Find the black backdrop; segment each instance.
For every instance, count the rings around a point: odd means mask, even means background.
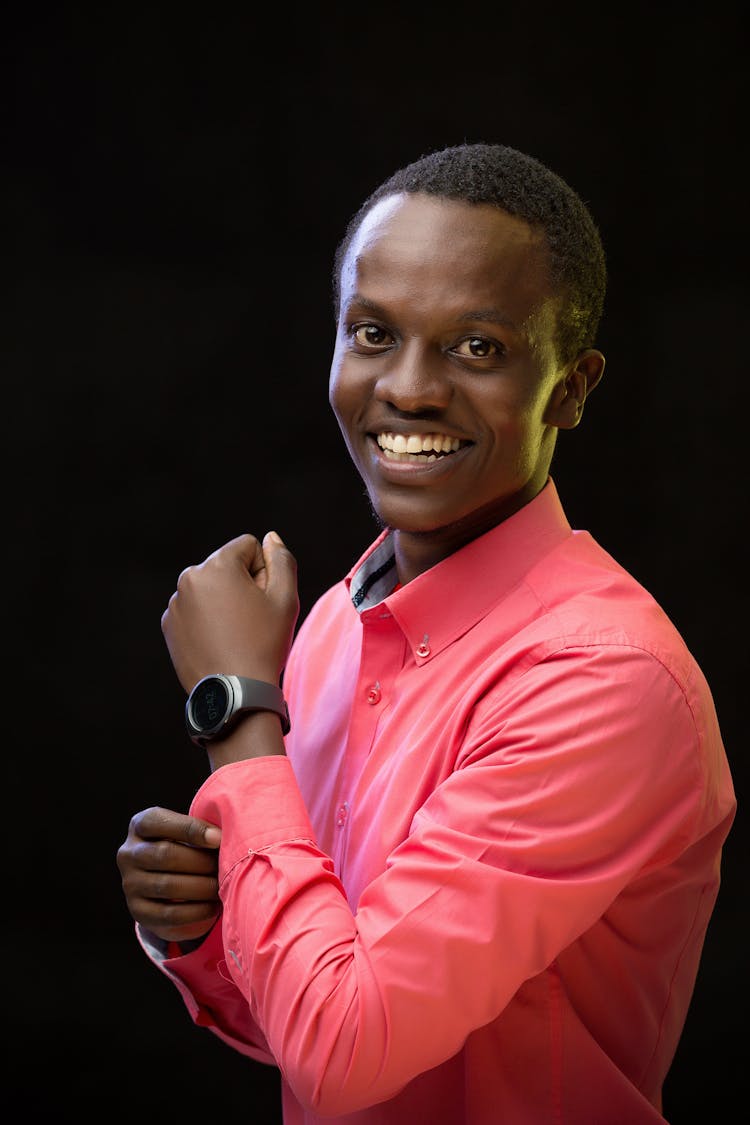
[[[362,197],[394,168],[427,150],[463,140],[502,141],[536,155],[566,177],[588,202],[603,232],[611,279],[601,341],[609,366],[580,429],[562,439],[553,471],[574,526],[587,527],[662,601],[704,667],[714,692],[741,802],[746,773],[740,724],[744,574],[742,536],[747,238],[744,122],[748,108],[739,6],[609,7],[579,17],[570,6],[450,11],[382,4],[376,9],[278,9],[264,18],[218,14],[188,21],[172,12],[113,6],[16,15],[4,38],[5,73],[15,76],[2,188],[10,223],[8,331],[5,335],[6,578],[6,746],[6,1022],[23,1109],[77,1122],[130,1116],[143,1123],[209,1111],[259,1123],[277,1121],[275,1074],[232,1053],[190,1022],[174,990],[140,956],[121,894],[114,856],[132,813],[152,803],[185,809],[204,775],[203,761],[182,732],[182,696],[161,638],[159,620],[180,570],[241,530],[278,528],[298,557],[303,612],[370,541],[375,529],[326,402],[326,381],[333,336],[328,277],[334,244]],[[744,971],[743,809],[724,856],[724,881],[686,1030],[666,1089],[666,1113],[674,1123],[727,1119],[740,1087]]]

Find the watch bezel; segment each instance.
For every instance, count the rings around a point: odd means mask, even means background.
[[[204,677],[195,684],[188,698],[186,705],[186,720],[189,732],[193,738],[208,739],[216,738],[231,717],[239,709],[237,685],[232,682],[234,678],[223,674],[211,674]],[[199,689],[207,683],[217,681],[223,686],[227,694],[227,704],[219,720],[210,726],[199,726],[194,718],[195,696]]]

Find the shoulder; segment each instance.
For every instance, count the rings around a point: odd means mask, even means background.
[[[575,532],[527,576],[527,583],[538,602],[546,642],[552,652],[556,648],[602,648],[641,653],[643,658],[635,662],[644,667],[660,665],[684,688],[696,677],[697,665],[676,624],[645,586],[619,563],[587,532]]]

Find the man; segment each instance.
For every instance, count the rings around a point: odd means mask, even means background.
[[[661,1092],[684,1022],[718,885],[720,856],[736,804],[709,688],[674,626],[645,590],[584,532],[572,532],[549,474],[558,431],[574,428],[605,367],[595,343],[605,284],[604,256],[594,222],[572,189],[533,158],[499,145],[461,145],[425,157],[397,173],[369,198],[350,224],[336,259],[337,336],[330,381],[330,402],[383,531],[345,578],[318,600],[291,644],[298,613],[294,560],[276,533],[237,538],[183,573],[161,623],[176,673],[189,694],[188,731],[206,749],[211,772],[186,815],[155,808],[136,815],[118,857],[127,901],[145,951],[180,988],[192,1017],[241,1052],[281,1068],[285,1122],[535,1124],[566,1121],[630,1125],[661,1121]]]

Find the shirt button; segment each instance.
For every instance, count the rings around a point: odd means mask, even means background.
[[[431,651],[430,647],[428,643],[429,637],[425,634],[424,640],[415,648],[416,655],[421,658],[425,658],[430,655]]]
[[[371,705],[375,705],[381,700],[381,689],[378,681],[369,688],[367,694],[367,702]]]
[[[348,802],[343,802],[337,809],[335,822],[337,827],[342,828],[346,823],[348,816],[349,806]]]

